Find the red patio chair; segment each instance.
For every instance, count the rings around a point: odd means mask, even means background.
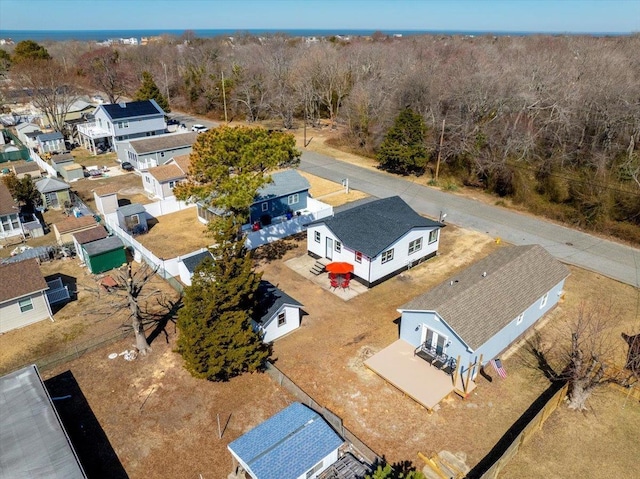
[[[344,289],[350,289],[350,276],[348,272],[343,279],[341,286]]]
[[[331,278],[330,281],[330,286],[332,289],[336,289],[340,286],[337,279],[335,278]]]

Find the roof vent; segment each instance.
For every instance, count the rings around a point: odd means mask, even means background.
[[[121,102],[120,101],[119,106],[122,108],[126,108],[126,102]]]
[[[450,286],[454,286],[453,285],[458,283],[460,281],[458,280],[454,280],[450,281]]]
[[[482,273],[482,277],[486,277],[487,276],[487,272],[486,271]]]

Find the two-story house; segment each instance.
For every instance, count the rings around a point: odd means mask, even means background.
[[[190,154],[198,134],[193,132],[185,133],[172,133],[155,136],[151,138],[141,138],[123,141],[118,144],[118,158],[120,162],[129,162],[138,171],[142,172],[152,168],[166,164],[174,157]]]
[[[98,154],[98,149],[105,151],[111,148],[118,149],[117,143],[126,140],[163,134],[167,131],[167,127],[164,112],[154,100],[145,100],[125,103],[106,104],[100,105],[95,109],[93,121],[78,125],[78,134],[80,143],[94,154]]]

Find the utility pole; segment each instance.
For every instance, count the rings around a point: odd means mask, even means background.
[[[162,62],[163,67],[164,71],[165,81],[166,91],[167,103],[170,104],[169,86],[168,82],[167,67],[166,63]]]
[[[227,109],[226,100],[225,84],[224,79],[224,73],[225,72],[221,71],[222,85],[223,101],[224,109],[225,123],[228,123]]]
[[[443,143],[443,139],[445,126],[445,119],[443,119],[442,128],[438,152],[436,168],[435,175],[435,181],[437,184],[439,174],[439,170],[441,158],[441,152]]]

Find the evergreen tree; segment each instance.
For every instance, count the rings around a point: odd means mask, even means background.
[[[397,117],[394,124],[387,133],[377,153],[377,159],[381,168],[395,173],[406,174],[414,173],[419,174],[423,173],[428,159],[428,155],[425,145],[425,138],[426,130],[423,119],[419,114],[414,112],[409,108],[405,108]]]
[[[41,203],[41,196],[29,174],[20,179],[13,173],[11,173],[2,177],[3,182],[10,192],[14,200],[19,204],[24,205],[25,211],[32,213],[35,209],[35,207]]]
[[[377,469],[371,475],[367,475],[365,479],[425,479],[425,476],[420,471],[410,470],[406,470],[395,464],[393,468],[388,464],[383,465],[378,465]]]
[[[237,224],[243,224],[248,218],[248,212],[259,188],[270,181],[268,173],[277,168],[298,165],[300,153],[295,147],[295,139],[291,134],[280,132],[270,132],[262,128],[236,127],[221,126],[199,136],[193,148],[188,180],[177,186],[174,192],[179,199],[185,200],[194,197],[208,202],[210,206],[222,209],[235,216]]]
[[[28,60],[50,60],[51,57],[45,47],[32,40],[24,40],[17,44],[13,52],[12,61],[16,63]]]
[[[152,76],[149,72],[145,71],[142,74],[142,83],[140,89],[136,92],[134,100],[140,101],[153,99],[163,109],[165,113],[169,113],[170,110],[167,98],[161,93]]]
[[[251,256],[237,237],[237,226],[230,216],[219,222],[215,238],[215,245],[211,250],[215,260],[207,259],[195,269],[191,286],[185,289],[184,304],[178,315],[180,334],[178,341],[178,350],[183,357],[187,368],[194,376],[215,381],[225,381],[242,373],[260,370],[270,353],[269,347],[262,342],[261,335],[253,330],[251,320],[255,294],[260,283],[260,275],[254,272]]]

